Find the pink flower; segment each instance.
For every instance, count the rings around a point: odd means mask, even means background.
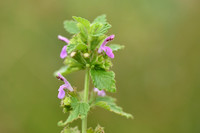
[[[59,87],[58,92],[59,90],[58,97],[59,99],[63,99],[65,97],[65,93],[64,89],[68,89],[69,91],[73,91],[73,89],[69,82],[59,73],[58,74],[57,78],[60,80],[64,81],[64,84]]]
[[[60,35],[58,35],[58,39],[63,41],[67,43],[68,44],[64,46],[63,47],[61,51],[60,56],[62,59],[66,57],[67,57],[67,46],[69,44],[69,40],[66,38]]]
[[[105,91],[103,90],[99,90],[98,88],[94,88],[94,92],[98,92],[97,93],[98,96],[102,96],[102,97],[106,95]]]
[[[114,58],[114,55],[111,48],[107,46],[105,46],[108,42],[114,39],[115,35],[110,35],[112,36],[107,37],[101,45],[98,51],[98,53],[101,53],[102,51],[106,52],[106,53],[110,58]]]

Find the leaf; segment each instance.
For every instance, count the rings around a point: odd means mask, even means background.
[[[60,69],[54,72],[54,76],[58,76],[58,72],[59,73],[62,75],[66,75],[79,70],[82,68],[78,67],[71,67],[67,65],[60,68]]]
[[[82,23],[78,23],[77,25],[80,30],[80,38],[85,42],[87,42],[88,36],[88,30]]]
[[[110,27],[111,29],[111,25],[108,23],[104,23],[106,24],[98,24],[100,25],[96,26],[96,30],[92,33],[92,36],[99,36],[103,35],[107,32]]]
[[[73,128],[67,127],[66,127],[60,132],[63,133],[80,133],[80,132],[77,126]]]
[[[69,53],[69,54],[74,51],[79,50],[83,50],[87,49],[87,45],[86,45],[82,43],[77,44],[73,44],[69,43],[71,44],[67,45],[67,53]]]
[[[106,71],[102,69],[94,69],[94,68],[90,70],[90,74],[94,85],[95,87],[101,90],[103,89],[110,92],[115,92],[116,90],[115,81],[114,77],[115,79],[115,75],[113,71]]]
[[[100,16],[99,16],[96,18],[95,19],[93,22],[94,23],[100,23],[105,24],[107,20],[106,17],[106,15],[104,14]]]
[[[117,51],[122,49],[126,46],[122,45],[116,44],[112,44],[107,47],[110,47],[113,51]]]
[[[82,38],[84,42],[86,42],[88,38],[88,32],[90,29],[90,22],[86,19],[79,17],[73,16],[74,20],[75,20],[79,23],[77,25],[80,31],[81,38]]]
[[[82,24],[88,29],[90,28],[90,23],[87,19],[80,17],[73,16],[73,19]]]
[[[82,41],[79,35],[80,34],[76,35],[71,39],[69,44],[67,46],[67,53],[69,54],[74,51],[81,50],[81,51],[87,49],[87,45]]]
[[[80,31],[77,26],[77,23],[74,21],[66,21],[68,20],[64,21],[64,26],[65,30],[72,34],[75,34],[80,32]]]
[[[100,45],[104,40],[106,36],[104,35],[100,36],[96,37],[97,36],[92,37],[91,42],[91,50],[97,49],[95,48]]]
[[[86,117],[88,112],[90,108],[89,104],[85,102],[80,102],[76,99],[78,98],[72,97],[71,100],[72,100],[71,102],[71,106],[73,110],[70,112],[70,114],[67,119],[64,123],[61,121],[57,124],[60,126],[63,126],[69,123],[70,123],[75,120],[80,118],[82,119]]]
[[[95,101],[94,105],[98,106],[110,111],[120,115],[123,116],[125,116],[127,118],[133,118],[133,116],[131,114],[123,112],[123,109],[121,107],[117,106],[115,102],[116,100],[114,98],[107,96],[103,97],[97,97]]]
[[[67,120],[67,123],[69,123],[79,118],[83,119],[84,118],[86,117],[90,107],[89,108],[89,104],[87,103],[82,102],[81,104],[81,102],[77,104],[74,108],[74,109],[70,114]]]

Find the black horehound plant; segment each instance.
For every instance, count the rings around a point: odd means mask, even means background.
[[[64,128],[60,133],[80,133],[77,126],[73,128],[69,126],[74,120],[81,119],[82,121],[82,133],[104,133],[104,128],[98,125],[95,129],[91,128],[87,128],[87,120],[88,112],[92,109],[97,106],[105,109],[128,118],[132,118],[134,117],[130,114],[123,112],[122,108],[116,105],[116,99],[106,95],[106,91],[109,92],[116,92],[115,77],[115,73],[109,69],[113,66],[111,61],[114,57],[113,52],[117,51],[125,47],[117,44],[112,44],[105,46],[108,42],[114,39],[114,35],[107,36],[105,34],[111,26],[106,19],[106,15],[101,15],[95,19],[92,23],[85,19],[80,17],[73,17],[74,20],[68,21],[64,21],[64,26],[65,30],[72,34],[72,38],[69,40],[64,37],[59,35],[57,38],[67,44],[62,48],[60,55],[61,58],[64,59],[64,66],[59,70],[55,72],[56,77],[65,83],[59,87],[58,99],[61,99],[61,107],[63,108],[63,112],[69,114],[67,119],[63,123],[63,121],[58,122],[58,126],[63,126]],[[78,89],[73,88],[64,76],[70,73],[74,72],[80,70],[85,70],[85,82],[83,91]],[[90,78],[94,86],[94,89],[89,90]]]

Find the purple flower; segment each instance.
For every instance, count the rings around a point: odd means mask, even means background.
[[[65,93],[64,89],[68,89],[69,91],[73,91],[73,89],[69,82],[59,73],[58,74],[57,78],[60,80],[64,81],[64,84],[59,87],[58,92],[59,90],[58,97],[59,99],[63,99],[65,97]]]
[[[106,52],[106,53],[110,58],[114,58],[114,55],[111,48],[107,46],[105,46],[108,42],[114,39],[115,35],[110,35],[112,36],[107,37],[101,45],[98,51],[98,53],[101,53],[102,51]]]
[[[98,88],[94,88],[94,92],[97,92],[98,96],[102,96],[102,97],[106,95],[105,91],[103,90],[99,90]]]
[[[67,50],[66,52],[67,48],[68,43],[69,45],[69,40],[66,38],[60,35],[58,35],[58,39],[63,41],[67,43],[67,45],[63,46],[63,47],[61,51],[60,56],[63,60],[63,58],[67,57]]]

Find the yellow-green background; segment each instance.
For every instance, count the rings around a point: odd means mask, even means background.
[[[81,16],[87,18],[92,21],[96,16],[103,14],[107,14],[108,20],[113,26],[108,34],[115,34],[117,38],[112,42],[126,45],[125,49],[115,54],[114,65],[113,69],[116,73],[117,86],[118,90],[114,95],[118,100],[118,104],[122,106],[124,110],[133,114],[135,118],[134,120],[127,119],[102,109],[98,109],[90,111],[89,121],[88,125],[93,127],[99,124],[106,127],[105,129],[106,133],[200,133],[200,98],[199,100],[200,89],[200,5],[198,0],[5,0],[0,2],[0,133],[59,133],[62,128],[57,127],[57,121],[67,119],[59,106],[60,100],[57,98],[58,88],[61,83],[51,74],[61,66],[63,60],[59,58],[60,51],[63,45],[57,38],[58,33],[69,38],[70,36],[63,28],[63,21],[69,19],[73,16]],[[77,72],[66,77],[72,85],[82,89],[84,78],[84,72]],[[78,120],[74,125],[81,123]]]

